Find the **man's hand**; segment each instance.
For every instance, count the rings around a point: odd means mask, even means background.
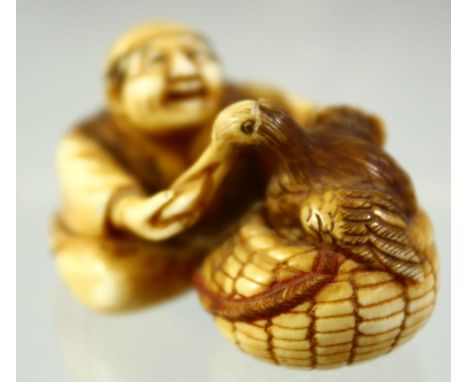
[[[149,198],[132,196],[125,197],[116,204],[111,214],[112,223],[117,227],[126,229],[143,238],[154,241],[158,241],[167,239],[182,231],[188,225],[187,219],[183,218],[168,220],[161,217],[164,207],[174,199],[175,193],[173,190],[164,190]]]
[[[235,156],[229,146],[217,141],[212,141],[195,163],[181,175],[174,182],[168,189],[162,190],[149,198],[141,194],[127,194],[115,195],[114,199],[110,206],[109,216],[112,223],[115,227],[128,230],[143,238],[154,241],[161,241],[174,236],[195,223],[200,217],[234,162]]]
[[[143,238],[154,241],[159,241],[167,239],[179,233],[195,222],[201,214],[200,207],[200,198],[203,193],[204,178],[198,178],[174,189],[169,189],[161,191],[151,197],[147,197],[140,195],[124,195],[117,199],[111,207],[110,215],[111,221],[115,227],[126,229]]]

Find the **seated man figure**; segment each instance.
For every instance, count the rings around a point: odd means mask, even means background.
[[[222,165],[211,171],[200,171],[200,166],[191,167],[209,142],[211,126],[216,115],[224,106],[241,99],[269,98],[289,111],[301,124],[315,120],[317,112],[315,107],[300,99],[264,86],[231,84],[223,78],[221,68],[206,39],[191,28],[175,24],[151,23],[133,29],[116,42],[108,57],[106,79],[107,110],[94,115],[71,131],[61,142],[58,153],[58,169],[64,202],[53,224],[52,242],[59,271],[79,300],[95,310],[113,312],[140,307],[177,292],[188,285],[190,273],[204,255],[221,240],[228,224],[261,194],[262,181],[260,168],[246,158],[223,183],[224,191],[216,201],[206,184],[216,187],[222,178]]]

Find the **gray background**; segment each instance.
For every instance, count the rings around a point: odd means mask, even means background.
[[[348,1],[175,1],[55,1],[19,0],[18,4],[17,63],[17,126],[17,364],[19,381],[257,381],[440,381],[448,381],[450,372],[450,159],[450,4],[448,0]],[[72,124],[100,107],[103,103],[101,70],[109,45],[128,28],[147,19],[177,20],[199,28],[211,38],[230,78],[263,80],[302,95],[321,104],[344,103],[357,105],[382,116],[387,123],[389,151],[412,176],[421,204],[433,219],[441,260],[441,287],[437,307],[429,323],[415,339],[390,355],[362,365],[330,371],[302,371],[271,366],[248,357],[222,338],[210,318],[200,307],[193,291],[172,301],[134,314],[116,317],[93,314],[74,301],[56,274],[47,243],[48,218],[57,206],[59,195],[54,169],[54,152],[59,139]]]

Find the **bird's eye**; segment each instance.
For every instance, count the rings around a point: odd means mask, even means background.
[[[241,126],[241,131],[245,134],[252,134],[254,131],[255,121],[253,120],[248,120],[244,122],[243,122]]]

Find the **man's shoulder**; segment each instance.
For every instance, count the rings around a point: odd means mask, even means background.
[[[114,124],[112,119],[107,110],[101,109],[97,111],[84,118],[74,125],[70,131],[72,133],[78,132],[85,133],[91,133],[94,131],[99,130],[105,127],[113,126]]]

